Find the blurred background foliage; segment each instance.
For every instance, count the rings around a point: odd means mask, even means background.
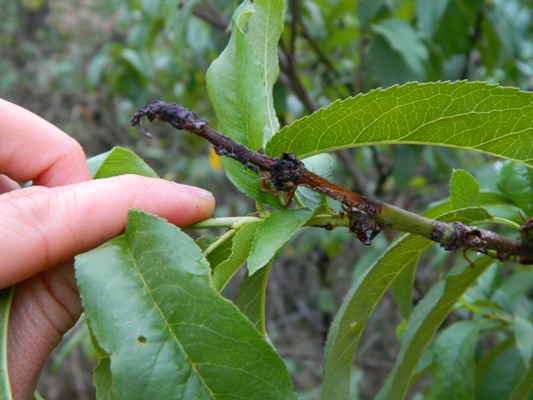
[[[218,160],[202,141],[152,125],[158,139],[150,141],[140,137],[129,126],[129,119],[137,108],[155,99],[179,102],[217,126],[205,87],[205,71],[229,41],[228,22],[239,2],[232,0],[19,0],[0,0],[0,95],[50,120],[81,142],[90,157],[118,145],[130,148],[143,157],[161,176],[212,189],[218,201],[217,216],[244,215],[254,211],[253,203],[237,192],[226,179]],[[533,4],[526,0],[286,0],[285,27],[279,49],[280,76],[275,88],[275,106],[282,126],[337,99],[409,81],[480,80],[532,90],[533,86]],[[287,363],[298,391],[306,398],[316,398],[321,376],[322,349],[327,329],[348,287],[382,252],[394,236],[382,235],[367,249],[342,230],[330,232],[306,228],[286,249],[271,271],[267,305],[268,333]],[[465,168],[481,182],[482,190],[496,190],[507,182],[497,176],[502,163],[476,153],[459,153],[450,149],[413,146],[378,147],[338,151],[334,156],[333,180],[357,191],[416,212],[448,195],[448,180],[453,168]],[[382,384],[396,354],[398,337],[390,327],[403,321],[390,295],[386,297],[368,326],[356,358],[354,380],[361,398],[372,398]],[[90,345],[79,324],[51,362],[39,385],[47,399],[92,398]],[[507,270],[504,264],[477,294],[493,301],[487,292],[531,294],[532,278],[531,273]],[[425,254],[414,282],[416,301],[453,262],[454,255],[435,249]],[[495,213],[520,222],[518,212],[497,209]],[[509,364],[517,362],[517,354],[502,349]],[[487,344],[505,343],[505,337],[486,337]],[[423,392],[429,383],[423,380],[414,390]],[[500,274],[518,274],[514,280],[503,280]]]

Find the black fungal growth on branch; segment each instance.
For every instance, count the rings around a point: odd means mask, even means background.
[[[282,191],[292,191],[295,187],[299,185],[306,170],[304,164],[292,153],[287,152],[282,154],[282,158],[275,161],[271,164],[272,170],[270,176],[270,180],[275,189]]]
[[[282,154],[281,158],[270,157],[260,152],[256,152],[209,127],[207,121],[197,118],[196,114],[178,104],[156,101],[141,108],[132,116],[131,123],[143,136],[153,137],[139,125],[143,116],[150,121],[157,119],[167,123],[179,130],[183,130],[208,140],[214,147],[217,154],[232,158],[263,177],[271,183],[275,190],[285,192],[284,198],[286,208],[290,203],[292,196],[299,185],[303,186],[340,202],[344,213],[348,218],[348,227],[364,245],[370,245],[373,238],[382,230],[393,230],[417,234],[439,243],[445,250],[472,250],[484,253],[491,251],[502,261],[514,256],[517,262],[533,264],[533,218],[524,221],[522,228],[522,236],[519,240],[506,238],[491,231],[484,230],[458,222],[447,223],[429,219],[399,208],[363,196],[331,182],[307,170],[304,165],[294,154],[287,152]]]

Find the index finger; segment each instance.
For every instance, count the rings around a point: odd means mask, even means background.
[[[29,111],[5,100],[0,99],[0,174],[5,174],[15,181],[23,182],[32,180],[34,184],[51,187],[56,186],[61,186],[91,179],[91,175],[86,160],[85,155],[79,143],[55,126]]]
[[[130,208],[134,208],[157,215],[179,226],[185,226],[211,216],[215,202],[212,194],[200,189],[163,180],[133,175],[123,175],[111,178],[95,180],[56,188],[34,187],[17,190],[0,196],[0,289],[30,277],[44,270],[100,245],[118,234],[124,229]]]

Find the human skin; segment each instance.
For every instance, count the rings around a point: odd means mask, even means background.
[[[206,218],[212,214],[215,202],[211,193],[198,188],[158,179],[129,175],[97,180],[92,180],[83,150],[76,141],[56,127],[27,110],[0,99],[0,289],[16,284],[9,321],[8,336],[8,366],[11,389],[14,399],[27,399],[32,398],[41,369],[48,356],[78,319],[82,310],[73,270],[73,257],[98,246],[123,231],[129,209],[134,208],[158,215],[179,226],[185,226]],[[18,183],[32,181],[32,186],[21,189]]]

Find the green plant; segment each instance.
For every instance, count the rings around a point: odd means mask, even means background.
[[[291,151],[318,175],[331,174],[331,161],[325,153],[346,148],[392,144],[419,144],[450,147],[503,158],[495,177],[497,190],[485,191],[473,175],[459,168],[450,175],[450,197],[427,208],[422,221],[398,209],[392,221],[367,208],[368,223],[377,220],[379,227],[409,233],[396,239],[353,284],[332,323],[325,349],[323,399],[349,398],[353,358],[365,326],[389,287],[405,320],[399,328],[400,351],[378,398],[403,398],[424,374],[431,373],[433,384],[419,389],[430,398],[484,398],[497,385],[499,398],[527,398],[533,385],[531,302],[527,296],[531,288],[531,224],[533,197],[533,95],[519,90],[476,82],[409,83],[338,101],[279,130],[273,99],[273,86],[278,74],[277,38],[281,35],[283,2],[277,1],[244,2],[233,16],[231,41],[209,70],[206,81],[220,131],[256,153],[260,148],[273,159]],[[256,201],[257,212],[252,215],[207,220],[190,229],[227,228],[219,237],[194,239],[160,219],[132,210],[125,233],[97,249],[77,258],[77,276],[90,330],[102,358],[94,374],[98,395],[103,398],[296,398],[287,369],[269,343],[265,319],[265,296],[269,273],[276,254],[308,225],[340,229],[352,222],[339,214],[343,202],[349,215],[354,205],[339,197],[340,204],[328,201],[317,185],[312,192],[298,188],[291,207],[285,210],[279,196],[263,189],[253,161],[247,169],[230,157],[223,160],[224,169],[231,182],[245,195]],[[517,257],[513,247],[490,248],[479,242],[477,248],[489,254],[481,255],[466,249],[466,243],[449,247],[465,247],[465,256],[456,258],[418,304],[413,305],[413,283],[419,260],[433,249],[431,220],[462,223],[469,226],[487,225],[526,250]],[[90,161],[96,178],[123,173],[136,173],[152,176],[156,174],[131,152],[118,148]],[[246,261],[248,269],[233,303],[219,294]],[[376,31],[386,39],[395,22],[382,23]],[[406,54],[401,55],[410,63],[401,70],[422,68]],[[445,329],[438,331],[446,318],[454,318]],[[505,279],[498,274],[502,267],[509,271]],[[232,153],[226,148],[218,148],[220,154]],[[362,239],[372,239],[376,228]],[[501,372],[510,363],[513,372]],[[503,267],[498,259],[510,259]],[[486,345],[486,337],[496,344]]]
[[[99,249],[78,258],[77,267],[79,283],[91,330],[104,358],[97,371],[97,386],[100,393],[112,389],[118,397],[171,397],[177,395],[221,398],[228,396],[267,398],[295,397],[284,365],[265,341],[264,298],[269,269],[274,255],[304,224],[330,226],[349,223],[329,207],[322,196],[298,199],[296,208],[283,209],[278,197],[262,189],[255,168],[244,169],[234,160],[224,160],[225,173],[240,191],[258,202],[258,216],[206,221],[201,227],[227,226],[230,230],[206,244],[202,240],[203,254],[190,238],[159,219],[133,211],[125,234]],[[281,34],[281,2],[259,2],[242,4],[234,15],[232,36],[226,49],[208,71],[208,87],[221,131],[251,149],[265,148],[265,153],[274,156],[287,151],[304,158],[343,148],[373,144],[410,143],[447,146],[483,152],[523,164],[519,171],[531,178],[532,139],[531,94],[480,83],[444,83],[408,84],[338,102],[279,131],[272,101],[272,87],[277,74],[276,38]],[[524,376],[515,386],[516,396],[529,389],[530,339],[520,329],[532,330],[518,314],[508,318],[496,314],[486,316],[465,294],[476,288],[477,278],[498,260],[511,256],[502,249],[495,254],[481,245],[477,248],[493,256],[468,255],[474,260],[461,262],[436,283],[410,315],[403,330],[400,354],[379,397],[403,398],[413,380],[418,361],[435,336],[435,347],[444,342],[451,356],[434,358],[431,367],[437,375],[461,361],[470,372],[475,365],[474,350],[479,332],[499,321],[498,330],[507,327],[523,333],[514,336],[524,364]],[[420,255],[432,242],[411,234],[396,241],[354,285],[333,322],[326,347],[325,374],[322,392],[324,398],[347,398],[352,360],[361,334],[379,299],[396,279],[407,273],[398,302],[410,302],[409,285]],[[516,208],[521,192],[531,193],[527,178],[522,190],[482,194],[474,177],[460,169],[452,174],[450,200],[427,212],[441,221],[458,221],[471,225],[500,222],[511,229],[510,235],[520,237],[519,223],[494,217],[482,206],[499,204]],[[468,335],[470,340],[457,343],[436,331],[458,301],[475,312],[471,323],[461,322],[451,326],[458,335]],[[475,394],[471,374],[459,374],[433,387],[432,395],[440,397],[454,388],[467,398]],[[248,271],[233,306],[217,294],[247,259]],[[433,235],[428,226],[418,227],[408,217],[402,220],[378,220],[382,228],[419,232],[426,229],[428,237]],[[239,160],[238,152],[215,143],[220,154],[232,153]],[[530,196],[522,205],[522,213],[529,215]],[[524,256],[530,258],[531,242],[519,242],[526,248]],[[259,164],[246,155],[244,163]],[[113,293],[114,303],[105,293]],[[261,204],[273,207],[266,211]],[[131,306],[124,307],[125,298]],[[138,377],[147,374],[147,380]]]

